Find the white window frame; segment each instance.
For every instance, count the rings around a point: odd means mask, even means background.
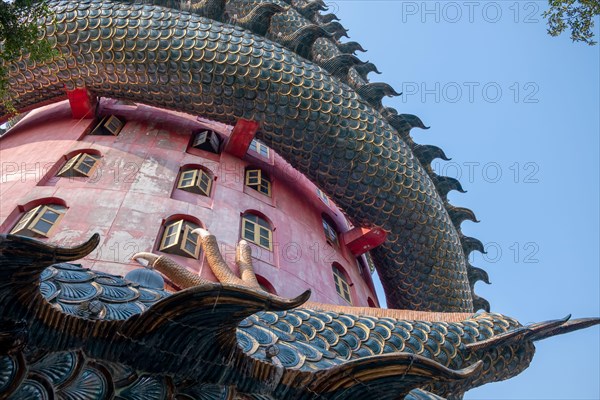
[[[187,169],[181,171],[177,186],[178,189],[187,191],[202,195],[208,197],[210,197],[212,189],[212,184],[213,178],[205,170],[201,169]],[[191,182],[185,185],[184,181],[189,181]],[[205,183],[206,189],[201,185]]]
[[[253,139],[250,144],[249,148],[260,156],[268,159],[270,156],[270,148],[260,141],[256,139]]]
[[[321,189],[317,188],[316,187],[316,192],[318,196],[325,204],[329,206],[330,204],[329,198],[325,194]]]
[[[95,171],[99,164],[98,162],[100,158],[99,156],[92,154],[83,152],[71,157],[59,171],[55,176],[62,177],[74,177],[72,176],[88,177],[92,175]],[[86,172],[80,169],[83,164],[91,168]]]
[[[198,259],[200,254],[201,245],[200,244],[198,235],[191,232],[199,226],[183,219],[179,220],[171,221],[164,225],[159,248],[159,251]],[[196,237],[194,251],[189,251],[185,246],[188,241],[193,243],[193,239],[192,235]],[[167,240],[170,238],[175,238],[172,240]],[[173,228],[171,233],[167,233],[172,229]]]
[[[245,185],[271,198],[272,191],[271,182],[263,172],[262,170],[258,169],[247,169],[245,173]]]
[[[344,273],[337,267],[333,264],[332,269],[336,291],[339,296],[350,304],[352,304],[352,299],[350,290],[350,286]]]
[[[267,221],[261,217],[255,214],[248,213],[243,215],[242,219],[241,234],[242,238],[270,251],[273,249],[273,229]],[[247,230],[252,232],[252,236],[246,236],[246,227],[251,227]],[[269,244],[263,244],[261,239],[265,239]],[[257,221],[253,221],[251,217],[257,218]],[[259,221],[263,221],[266,225],[262,225]]]
[[[35,207],[24,214],[11,230],[9,234],[14,234],[28,236],[36,236],[49,237],[64,215],[64,211],[58,208],[58,205],[40,205]],[[39,221],[43,221],[50,225],[50,227],[46,232],[35,228]],[[48,212],[56,214],[56,218],[54,221],[43,219]]]
[[[90,134],[93,135],[105,135],[102,130],[106,130],[109,134],[114,136],[118,136],[125,124],[125,122],[121,120],[117,117],[113,115],[104,116],[92,131]]]
[[[325,236],[328,242],[331,242],[331,244],[336,246],[339,247],[339,241],[338,234],[335,228],[324,217],[322,217],[322,223]]]

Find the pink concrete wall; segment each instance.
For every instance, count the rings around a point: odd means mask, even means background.
[[[257,154],[250,153],[242,160],[225,153],[216,155],[198,150],[186,152],[192,130],[207,126],[207,121],[200,122],[193,117],[142,106],[135,107],[104,104],[103,112],[113,112],[129,120],[118,137],[85,135],[93,125],[92,120],[73,120],[67,104],[63,102],[33,111],[0,141],[0,199],[0,233],[7,233],[22,214],[18,207],[40,198],[57,198],[66,202],[68,210],[48,241],[64,245],[76,245],[97,231],[102,237],[100,247],[84,260],[85,266],[123,275],[139,265],[129,258],[138,251],[157,251],[158,237],[165,219],[175,214],[189,215],[201,221],[204,227],[217,236],[227,261],[233,266],[235,245],[240,238],[241,213],[251,210],[265,216],[274,226],[274,248],[272,252],[253,245],[256,273],[272,286],[279,295],[291,297],[308,288],[313,290],[312,300],[337,304],[347,304],[336,294],[331,267],[335,261],[342,266],[351,284],[353,305],[368,306],[368,297],[377,302],[370,275],[359,267],[353,255],[342,244],[339,249],[327,243],[322,227],[321,214],[326,213],[335,223],[340,233],[348,229],[349,225],[340,211],[333,204],[327,205],[317,197],[315,186],[277,155],[264,159]],[[211,199],[174,189],[180,167],[186,164],[200,164],[212,171],[214,178]],[[66,159],[65,155],[81,149],[92,149],[102,154],[101,163],[94,175],[88,178],[54,178],[55,173]],[[270,175],[272,183],[272,198],[267,197],[244,185],[244,170],[249,165],[260,167]],[[179,262],[207,279],[215,280],[205,261],[170,255]],[[215,123],[209,127],[227,136],[232,128]]]

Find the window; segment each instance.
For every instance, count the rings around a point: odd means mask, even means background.
[[[330,205],[330,203],[328,197],[324,194],[325,193],[318,188],[316,188],[316,192],[318,196],[326,205]]]
[[[270,197],[271,195],[271,183],[269,177],[262,170],[258,169],[246,169],[246,178],[245,185],[253,189]]]
[[[329,244],[339,246],[338,238],[336,230],[333,223],[327,218],[323,215],[322,218],[322,223],[325,235]]]
[[[350,293],[350,287],[344,274],[335,264],[332,268],[334,280],[337,293],[345,300],[349,303],[352,304]]]
[[[200,227],[199,226],[191,222],[181,219],[169,222],[165,226],[160,245],[159,250],[163,252],[199,259],[200,248],[198,235],[191,232],[195,229]]]
[[[178,181],[177,188],[183,190],[209,197],[210,197],[212,185],[212,178],[209,173],[202,169],[189,169],[187,170],[182,170]]]
[[[19,221],[9,233],[24,236],[34,237],[37,236],[49,237],[52,230],[57,224],[63,216],[65,208],[62,206],[52,204],[48,205],[40,205],[30,210],[23,215]]]
[[[266,145],[259,141],[255,139],[250,143],[250,144],[249,148],[263,157],[268,158],[269,158],[270,150]]]
[[[272,228],[268,222],[255,214],[244,214],[242,221],[242,238],[258,245],[272,252]]]
[[[361,255],[356,258],[358,270],[360,274],[364,279],[368,279],[370,275],[374,272],[374,269],[370,269],[375,267],[372,263],[372,261],[368,255],[368,252]]]
[[[368,251],[364,255],[367,262],[367,263],[369,270],[371,273],[372,274],[375,272],[376,268],[375,264],[371,255]]]
[[[218,134],[211,130],[201,130],[193,135],[191,147],[211,152],[216,154],[220,153],[221,140]]]
[[[97,163],[100,157],[99,156],[86,153],[81,153],[70,158],[57,174],[57,176],[62,177],[71,177],[80,176],[78,177],[88,176],[92,175],[93,172],[97,166]]]
[[[120,132],[124,126],[125,122],[113,115],[103,117],[97,126],[92,130],[91,135],[110,135],[117,136]]]

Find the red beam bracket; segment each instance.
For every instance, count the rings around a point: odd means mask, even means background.
[[[247,152],[249,147],[259,128],[260,124],[258,122],[241,119],[237,121],[237,122],[224,147],[224,151],[239,158],[243,158]]]
[[[383,229],[379,227],[366,228],[356,227],[342,234],[342,239],[344,243],[352,253],[355,256],[359,256],[376,247],[384,243],[387,237],[387,232]]]
[[[97,103],[97,97],[90,92],[85,88],[78,88],[73,90],[66,92],[70,105],[72,113],[72,117],[75,119],[90,118],[95,118],[95,110]]]

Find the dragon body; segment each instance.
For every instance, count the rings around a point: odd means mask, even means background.
[[[411,311],[383,310],[383,316],[362,315],[350,306],[319,311],[328,305],[307,304],[308,308],[298,308],[308,297],[308,292],[291,301],[242,285],[202,282],[174,294],[127,281],[118,276],[91,271],[68,261],[86,256],[98,243],[100,238],[96,235],[78,248],[64,249],[17,236],[0,237],[0,255],[3,267],[0,271],[0,319],[4,321],[0,335],[0,362],[3,366],[0,383],[0,393],[15,398],[44,398],[89,390],[88,398],[135,398],[158,399],[181,395],[185,398],[225,398],[229,395],[240,397],[301,399],[318,398],[402,398],[418,388],[437,395],[458,398],[469,388],[488,382],[509,378],[527,367],[534,353],[533,340],[599,323],[597,319],[560,320],[523,327],[515,320],[498,314],[444,313],[420,313],[417,319],[409,319]],[[185,270],[162,256],[155,259],[155,267],[171,277],[176,269]],[[214,270],[220,268],[213,254],[208,257]]]

